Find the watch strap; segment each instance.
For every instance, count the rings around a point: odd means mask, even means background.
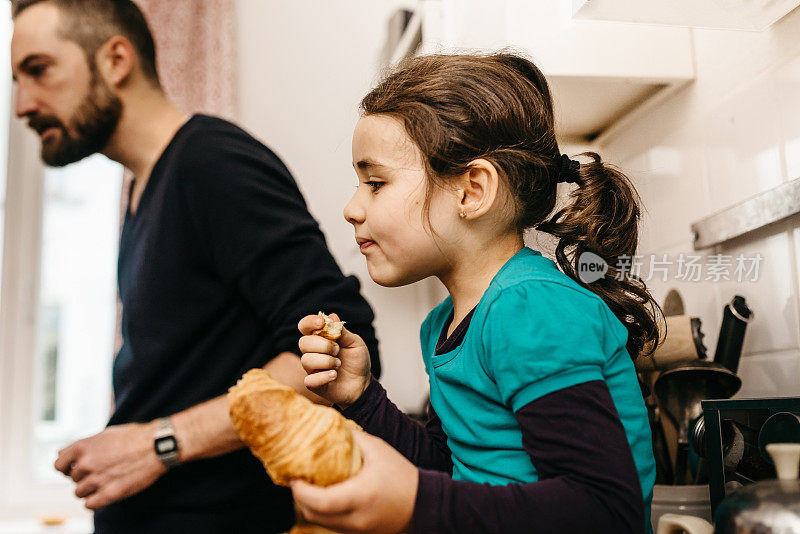
[[[178,444],[171,421],[170,417],[161,418],[156,421],[157,427],[154,436],[154,448],[157,456],[164,466],[168,469],[176,466],[180,463],[179,458]]]

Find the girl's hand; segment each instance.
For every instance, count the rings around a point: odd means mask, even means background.
[[[354,431],[354,439],[362,453],[363,465],[356,475],[340,483],[326,487],[315,486],[298,479],[292,481],[291,486],[295,501],[303,515],[309,521],[340,532],[391,534],[405,531],[410,525],[417,493],[418,471],[414,465],[384,441],[361,431]]]
[[[299,348],[302,353],[301,363],[307,374],[303,384],[311,391],[343,408],[350,406],[359,398],[370,382],[370,359],[368,350],[361,337],[343,328],[341,337],[335,342],[311,333],[323,326],[324,321],[319,315],[309,315],[300,320],[298,327],[303,336],[299,341]],[[336,321],[340,320],[336,314],[330,314],[331,318]]]

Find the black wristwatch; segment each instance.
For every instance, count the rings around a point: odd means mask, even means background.
[[[180,463],[179,459],[178,444],[177,440],[174,435],[174,432],[170,418],[166,417],[157,420],[157,428],[154,437],[154,448],[157,456],[164,466],[168,469],[174,467]]]

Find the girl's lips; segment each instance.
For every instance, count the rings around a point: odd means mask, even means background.
[[[371,240],[364,238],[356,236],[356,242],[360,248],[360,251],[363,253],[371,246],[375,244],[375,242]]]

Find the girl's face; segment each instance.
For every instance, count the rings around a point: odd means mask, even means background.
[[[355,129],[353,139],[353,160],[359,183],[353,197],[344,209],[344,217],[354,226],[356,240],[366,258],[369,274],[376,283],[385,286],[397,286],[409,284],[433,275],[440,276],[450,267],[446,259],[449,245],[457,240],[458,205],[456,192],[437,188],[433,195],[430,207],[430,227],[422,212],[427,180],[420,151],[406,133],[402,121],[387,115],[367,115],[360,119]]]

